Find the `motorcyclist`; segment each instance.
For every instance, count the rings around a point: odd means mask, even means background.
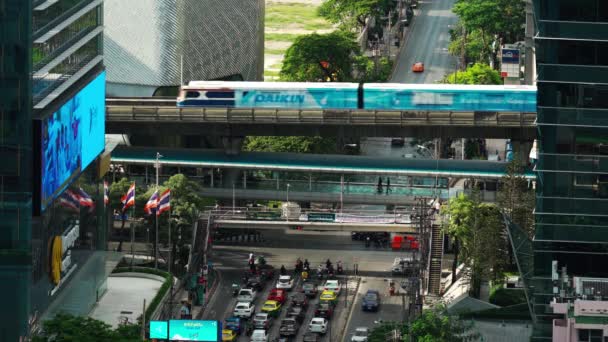
[[[287,271],[284,265],[282,265],[280,269],[280,273],[281,275],[285,275],[287,272]]]
[[[308,269],[310,265],[308,260],[306,258],[304,261],[304,268],[307,269]]]
[[[329,258],[328,258],[326,262],[326,268],[328,269],[330,268],[332,264]]]

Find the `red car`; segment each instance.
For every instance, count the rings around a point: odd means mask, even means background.
[[[413,64],[412,69],[413,72],[424,72],[424,63],[420,62],[417,62]]]
[[[278,289],[274,288],[276,289],[272,289],[267,298],[267,300],[273,300],[278,302],[282,304],[284,304],[287,298],[286,292],[284,290]]]

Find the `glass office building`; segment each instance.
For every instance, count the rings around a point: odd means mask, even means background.
[[[539,157],[536,167],[537,175],[536,230],[533,244],[534,252],[533,276],[529,285],[536,322],[533,340],[551,340],[552,319],[557,317],[549,305],[553,297],[552,261],[557,261],[558,268],[567,267],[567,274],[574,276],[608,278],[608,184],[608,57],[608,2],[603,0],[533,0],[537,34],[535,38],[538,94],[538,122]]]
[[[92,305],[104,284],[104,263],[95,253],[106,249],[103,225],[104,205],[94,207],[68,200],[68,191],[85,190],[94,202],[103,204],[98,157],[104,148],[105,122],[105,75],[103,63],[103,17],[102,0],[0,0],[0,105],[2,166],[0,173],[2,184],[0,190],[0,285],[3,301],[0,310],[0,341],[17,341],[38,324],[47,312],[72,308],[57,303],[79,304],[73,307],[74,313],[82,312]],[[71,281],[81,279],[83,291],[68,290]],[[100,269],[99,275],[87,273],[91,267]],[[78,298],[69,303],[67,294],[75,294]]]

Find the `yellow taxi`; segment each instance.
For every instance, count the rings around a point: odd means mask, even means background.
[[[333,291],[329,290],[325,290],[321,293],[320,300],[320,301],[335,302],[337,299],[337,294]]]
[[[225,342],[230,342],[237,341],[238,337],[238,336],[235,331],[228,329],[223,329],[222,332],[222,341]]]
[[[272,316],[278,317],[277,316],[279,315],[281,308],[281,303],[277,301],[271,300],[267,300],[264,304],[261,309],[261,312],[264,312]]]

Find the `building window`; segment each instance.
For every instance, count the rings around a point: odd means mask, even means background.
[[[581,342],[602,342],[603,338],[603,331],[600,329],[578,329],[578,341]]]

